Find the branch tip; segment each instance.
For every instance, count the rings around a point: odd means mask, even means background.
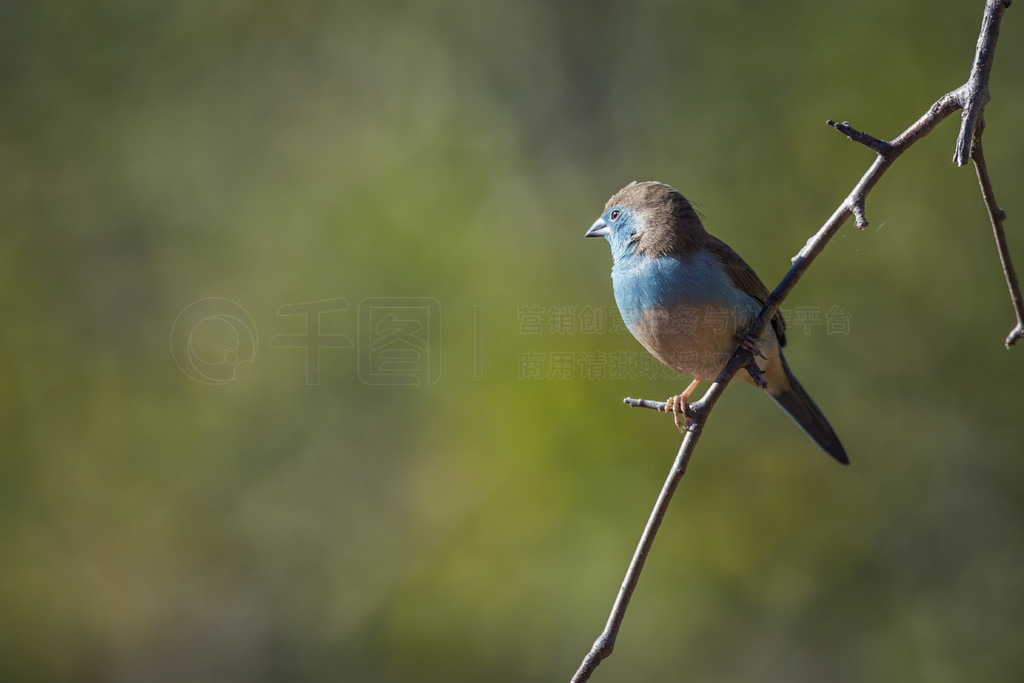
[[[1022,339],[1024,339],[1024,324],[1018,324],[1011,332],[1005,341],[1005,347],[1009,349]]]
[[[866,218],[865,209],[865,202],[863,197],[860,197],[850,205],[850,210],[854,217],[856,227],[861,230],[868,227],[869,223]]]
[[[838,123],[830,119],[826,123],[831,126],[851,140],[867,147],[881,156],[886,156],[892,151],[892,147],[891,143],[881,140],[854,128],[846,121]]]

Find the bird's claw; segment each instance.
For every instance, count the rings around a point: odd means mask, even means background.
[[[679,395],[668,397],[664,411],[673,413],[675,424],[681,434],[689,430],[692,423],[692,417],[686,397]],[[680,413],[683,417],[683,421],[680,420]]]
[[[761,358],[767,360],[765,355],[757,345],[758,341],[758,338],[745,331],[736,332],[736,337],[740,347],[746,350],[753,355]]]
[[[767,389],[767,384],[762,371],[756,364],[752,362],[746,366],[746,370],[756,385],[762,389]]]

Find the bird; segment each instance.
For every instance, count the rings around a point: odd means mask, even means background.
[[[848,455],[827,419],[791,371],[781,350],[786,343],[785,322],[780,312],[775,314],[761,336],[753,339],[747,332],[770,293],[753,269],[725,243],[707,232],[697,211],[679,191],[661,182],[633,182],[610,197],[602,214],[585,233],[585,237],[604,237],[610,244],[613,261],[611,276],[615,300],[625,325],[645,349],[665,365],[694,378],[684,392],[669,398],[665,411],[673,410],[678,428],[680,407],[689,424],[686,400],[702,381],[715,379],[740,344],[750,350],[767,386],[761,387],[823,451],[842,464],[849,464]],[[758,386],[747,372],[734,375]]]

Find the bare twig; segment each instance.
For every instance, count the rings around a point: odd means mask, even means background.
[[[1006,214],[997,204],[985,161],[982,143],[982,135],[985,120],[981,119],[975,129],[975,138],[972,148],[971,157],[974,163],[982,195],[992,226],[997,249],[1006,280],[1017,321],[1016,325],[1005,340],[1005,345],[1008,349],[1021,339],[1024,339],[1024,305],[1018,280],[1010,257],[1003,225]]]
[[[726,383],[716,381],[699,401],[689,406],[690,412],[694,419],[686,434],[645,527],[621,585],[605,627],[585,657],[571,681],[577,683],[587,681],[600,662],[611,654],[628,605],[639,579],[640,574],[673,494],[685,472],[710,410],[724,391]],[[730,377],[744,365],[753,359],[748,351],[741,349],[730,360],[722,374],[728,373]],[[626,399],[625,403],[638,407],[651,408],[665,412],[665,402],[650,401],[642,399]]]
[[[885,141],[856,130],[848,123],[827,122],[852,140],[866,146],[877,154],[875,161],[834,213],[792,260],[793,265],[769,297],[749,330],[750,336],[758,337],[815,258],[852,214],[859,228],[866,227],[865,204],[867,195],[885,172],[900,155],[957,109],[964,109],[955,159],[960,166],[969,157],[974,160],[985,201],[992,221],[1000,256],[1017,316],[1017,326],[1007,340],[1007,347],[1024,337],[1024,309],[1017,280],[1007,251],[1002,225],[1004,214],[996,205],[985,167],[981,143],[982,111],[989,98],[987,85],[1003,11],[1010,5],[1010,0],[987,0],[975,57],[968,83],[942,97],[922,116],[893,141]],[[572,683],[586,682],[600,662],[611,654],[628,605],[657,532],[675,490],[684,474],[711,410],[732,378],[740,369],[754,365],[750,352],[739,347],[701,400],[689,405],[691,422],[634,553],[604,629],[572,678]],[[665,411],[665,402],[626,398],[627,405]]]
[[[699,427],[687,431],[669,474],[659,495],[628,568],[627,572],[616,598],[604,630],[595,642],[571,680],[575,683],[588,680],[594,670],[602,660],[611,654],[619,629],[648,554],[674,491],[686,470],[690,458],[699,436]]]
[[[656,401],[645,399],[639,399],[626,397],[623,401],[623,403],[632,407],[639,407],[653,409],[662,412],[668,412],[666,409],[668,404],[663,401]]]
[[[884,155],[890,151],[890,144],[886,141],[880,140],[864,132],[859,131],[855,129],[847,122],[838,123],[828,119],[826,123],[845,135],[852,141],[857,142],[866,146],[880,155]]]

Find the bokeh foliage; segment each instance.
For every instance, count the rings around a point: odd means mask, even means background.
[[[617,405],[623,395],[661,398],[683,387],[684,377],[593,378],[577,361],[640,349],[628,335],[553,327],[555,314],[611,307],[607,246],[581,237],[609,195],[633,178],[669,181],[700,205],[710,229],[744,255],[771,286],[868,165],[871,155],[823,125],[831,117],[890,138],[967,77],[983,3],[663,2],[142,2],[103,1],[0,4],[0,264],[4,317],[0,332],[0,678],[5,680],[202,681],[513,681],[566,679],[597,634],[679,439],[665,418]],[[868,199],[868,229],[843,228],[786,306],[848,313],[848,334],[827,334],[824,324],[792,328],[788,359],[844,439],[853,467],[832,464],[769,402],[745,386],[730,390],[716,411],[656,544],[613,657],[598,670],[597,680],[927,681],[1012,680],[1024,667],[1018,639],[1024,604],[1023,350],[1002,350],[1012,317],[973,172],[950,165],[957,124],[950,120],[903,157]],[[1023,25],[1016,6],[1007,12],[993,76],[985,148],[1018,265],[1024,269]],[[438,382],[396,387],[365,382],[358,359],[374,332],[361,324],[360,305],[372,297],[436,299],[441,372]],[[175,363],[169,344],[178,314],[205,296],[237,302],[258,330],[257,355],[222,386],[193,381]],[[320,350],[318,382],[309,383],[304,349],[272,347],[270,339],[305,329],[279,307],[334,298],[348,306],[323,317],[324,333],[345,335],[353,346]],[[523,378],[525,357],[550,362],[566,352],[571,377]],[[208,347],[230,346],[231,331],[204,328]],[[542,311],[540,335],[523,321]]]

